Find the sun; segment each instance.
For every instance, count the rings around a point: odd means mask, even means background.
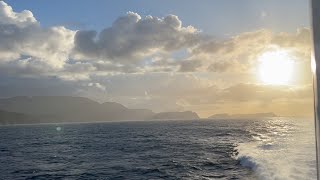
[[[258,67],[259,77],[262,82],[266,84],[277,85],[285,85],[289,83],[292,79],[293,69],[294,71],[293,65],[293,61],[288,52],[279,50],[277,51],[272,51],[263,53],[258,59],[259,65]]]

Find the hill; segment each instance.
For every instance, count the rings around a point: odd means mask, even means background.
[[[21,113],[11,112],[0,110],[0,125],[18,124],[25,124],[34,123],[38,123],[40,122],[37,118],[27,115]]]
[[[116,102],[106,102],[101,104],[95,101],[82,97],[56,96],[38,96],[32,97],[21,96],[17,97],[0,99],[0,108],[3,112],[17,113],[8,115],[4,113],[2,121],[10,122],[13,119],[12,123],[35,123],[40,122],[34,119],[42,120],[41,123],[64,122],[95,122],[104,121],[137,120],[167,119],[197,119],[199,118],[197,114],[191,111],[181,112],[171,112],[155,113],[151,110],[147,109],[130,109]]]

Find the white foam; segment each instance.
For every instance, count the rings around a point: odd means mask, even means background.
[[[259,179],[266,180],[278,180],[295,179],[299,180],[308,179],[316,179],[314,134],[314,130],[312,121],[306,121],[281,118],[268,120],[260,125],[254,124],[249,130],[253,135],[253,141],[240,144],[237,148],[238,154],[235,158],[239,160],[242,166],[252,169],[256,174]]]

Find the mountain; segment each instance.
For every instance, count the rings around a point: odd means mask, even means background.
[[[150,110],[141,110],[129,109],[122,105],[118,103],[112,102],[108,102],[101,104],[90,99],[81,97],[53,96],[46,96],[26,97],[22,96],[18,97],[4,99],[0,99],[0,109],[7,111],[21,113],[32,116],[41,117],[43,122],[76,122],[99,121],[122,120],[137,120],[143,118],[151,117],[155,114]]]
[[[223,113],[219,114],[215,114],[207,118],[214,119],[226,118],[230,118],[230,115],[226,113]]]
[[[165,119],[169,120],[178,119],[199,119],[199,115],[198,117],[197,113],[190,111],[185,111],[183,112],[164,112],[155,114],[152,118],[153,119]]]
[[[277,115],[271,112],[267,112],[269,113],[261,113],[245,114],[234,114],[230,115],[226,113],[220,114],[215,114],[207,118],[212,119],[236,119],[241,118],[239,119],[248,118],[255,118],[272,117],[277,117]]]
[[[27,115],[21,113],[11,112],[0,110],[0,125],[18,124],[24,124],[35,123],[39,123],[39,120],[36,120],[38,119],[31,116]]]
[[[36,96],[32,97],[21,96],[17,97],[0,99],[0,110],[2,110],[5,117],[10,117],[5,112],[12,113],[14,114],[9,115],[16,118],[5,118],[6,120],[0,119],[6,122],[11,119],[15,119],[12,122],[20,124],[23,123],[33,123],[40,122],[34,119],[42,120],[41,123],[64,122],[87,122],[108,121],[131,120],[140,120],[163,119],[197,119],[199,118],[197,114],[191,111],[181,112],[153,113],[153,111],[146,109],[130,109],[116,102],[106,102],[101,104],[95,101],[82,97],[56,96]]]

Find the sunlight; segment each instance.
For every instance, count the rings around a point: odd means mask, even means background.
[[[277,50],[279,51],[274,51],[266,52],[260,56],[258,60],[260,64],[259,65],[258,69],[259,73],[259,77],[262,82],[266,84],[280,85],[284,85],[289,83],[292,79],[293,69],[293,63],[292,59],[288,53],[287,51],[283,51]]]

